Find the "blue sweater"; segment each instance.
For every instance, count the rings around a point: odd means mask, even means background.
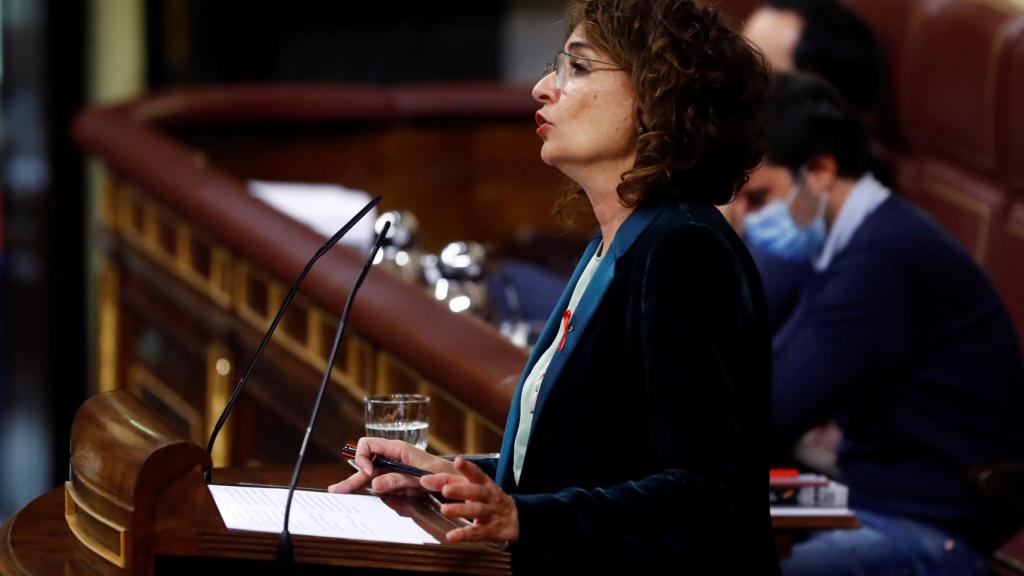
[[[891,196],[866,218],[847,246],[824,271],[810,273],[774,341],[773,431],[776,451],[788,450],[806,430],[834,418],[844,434],[837,456],[843,482],[850,486],[852,507],[911,518],[937,525],[986,549],[1006,534],[993,533],[991,513],[969,487],[968,470],[972,465],[998,459],[1024,460],[1024,365],[1015,331],[1000,298],[969,254],[931,218],[900,199]],[[771,263],[757,254],[767,287],[773,285]]]

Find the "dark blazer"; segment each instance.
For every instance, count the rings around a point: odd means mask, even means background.
[[[512,474],[512,446],[518,429],[521,381],[511,408],[496,472],[497,483],[517,502],[521,538],[512,548],[516,571],[540,572],[602,570],[615,566],[665,566],[691,570],[696,574],[773,574],[778,571],[767,502],[768,441],[770,421],[771,346],[762,287],[754,265],[743,244],[715,207],[669,201],[637,208],[621,226],[574,313],[564,349],[556,353],[542,384],[519,485]],[[526,366],[525,376],[554,337],[575,284],[600,242],[596,236],[584,253]]]

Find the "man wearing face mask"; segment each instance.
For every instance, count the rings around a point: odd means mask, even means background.
[[[1024,364],[1016,335],[1003,303],[969,254],[930,217],[895,196],[867,172],[867,139],[857,116],[825,82],[807,75],[780,75],[774,80],[771,115],[766,131],[766,156],[739,199],[739,222],[761,272],[779,325],[774,337],[773,443],[779,455],[787,452],[806,430],[833,419],[844,433],[837,455],[841,481],[850,486],[850,501],[864,526],[861,530],[822,532],[795,546],[792,557],[783,563],[783,574],[982,574],[984,556],[1012,531],[972,492],[968,479],[970,466],[996,460],[1024,460],[1024,421],[1015,415],[1024,402]]]

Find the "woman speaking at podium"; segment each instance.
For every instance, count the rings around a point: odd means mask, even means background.
[[[509,413],[499,460],[450,462],[397,441],[363,437],[355,460],[361,471],[330,489],[348,493],[370,484],[379,493],[416,489],[438,491],[455,502],[443,505],[442,514],[474,521],[447,534],[450,542],[505,541],[511,544],[513,567],[522,572],[587,571],[623,566],[656,566],[700,574],[771,574],[778,571],[767,502],[771,347],[761,283],[747,250],[715,206],[729,202],[761,158],[760,133],[769,77],[761,55],[722,22],[716,9],[685,0],[570,0],[566,42],[532,93],[541,106],[536,115],[543,162],[558,168],[579,186],[571,197],[587,202],[600,228],[583,255],[526,366]],[[421,478],[374,471],[368,455],[372,452],[437,473]]]

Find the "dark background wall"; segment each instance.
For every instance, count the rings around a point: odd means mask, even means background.
[[[501,22],[507,6],[505,1],[363,2],[316,2],[304,0],[281,3],[257,2],[247,4],[190,0],[161,0],[150,2],[146,20],[148,44],[148,82],[153,87],[184,83],[263,81],[303,82],[332,81],[382,83],[432,81],[491,80],[499,78],[501,59]]]
[[[83,400],[86,387],[85,263],[85,205],[81,158],[66,136],[70,120],[83,101],[82,4],[8,0],[2,3],[3,33],[3,76],[2,80],[3,150],[0,160],[2,178],[4,233],[2,368],[0,372],[0,484],[0,512],[10,513],[30,496],[64,479],[62,462],[67,460],[68,432],[74,409]]]

